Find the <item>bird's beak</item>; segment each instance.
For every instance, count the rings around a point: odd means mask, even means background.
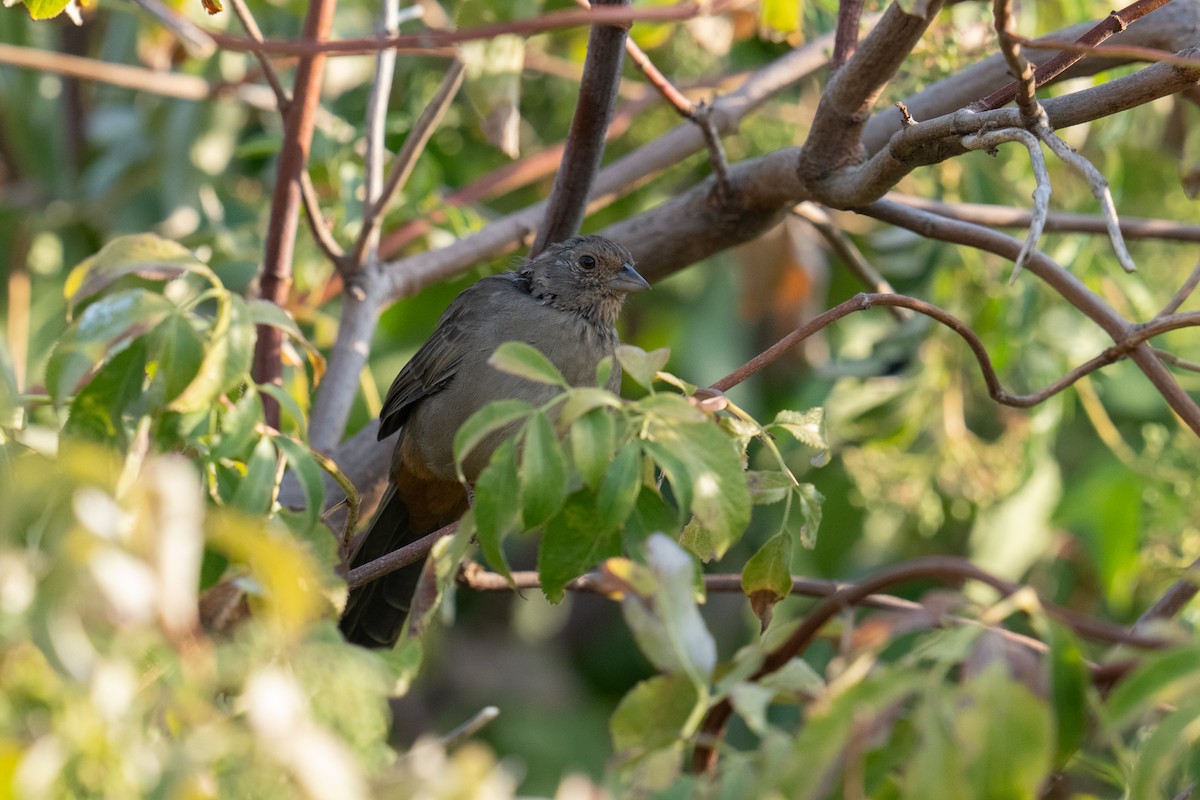
[[[617,274],[611,279],[609,284],[611,288],[624,292],[633,292],[651,289],[650,285],[634,268],[631,264],[625,263]]]

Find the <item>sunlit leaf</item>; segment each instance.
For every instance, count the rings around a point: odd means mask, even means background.
[[[82,304],[124,277],[133,275],[153,281],[167,281],[188,273],[196,273],[215,286],[221,285],[215,275],[186,248],[174,241],[149,233],[143,233],[119,237],[110,242],[94,255],[84,260],[72,270],[65,283],[64,292],[72,313]]]
[[[669,349],[663,348],[649,352],[633,346],[624,344],[618,346],[615,354],[618,362],[626,373],[636,382],[646,388],[650,388],[655,378],[655,374],[664,367],[669,359],[670,353]]]
[[[623,698],[613,714],[610,723],[614,750],[619,759],[628,760],[649,752],[669,747],[689,737],[698,725],[707,705],[707,697],[703,687],[696,684],[683,675],[658,675],[636,684]]]
[[[197,411],[207,409],[222,395],[246,380],[250,368],[255,340],[255,330],[243,299],[233,294],[226,294],[220,299],[216,318],[208,335],[208,348],[196,378],[170,403],[170,409],[181,412]]]
[[[313,385],[319,384],[325,370],[325,360],[318,349],[305,337],[295,321],[287,311],[274,303],[263,299],[253,299],[246,304],[250,319],[257,325],[268,325],[284,331],[303,348],[313,368]]]
[[[60,404],[71,394],[75,392],[88,374],[127,341],[141,335],[161,322],[172,313],[174,306],[160,295],[141,289],[134,289],[109,295],[88,306],[76,322],[69,327],[55,347],[46,368],[46,383],[53,399]]]

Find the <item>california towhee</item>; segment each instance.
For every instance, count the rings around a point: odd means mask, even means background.
[[[624,247],[600,236],[581,236],[552,246],[518,270],[484,278],[460,293],[440,318],[436,330],[395,378],[383,406],[378,436],[380,440],[399,430],[390,468],[388,489],[350,567],[367,563],[457,520],[468,508],[468,491],[457,479],[452,450],[455,434],[464,421],[486,404],[511,397],[539,406],[552,398],[558,389],[498,371],[486,363],[497,347],[508,340],[528,343],[546,355],[572,386],[593,383],[599,360],[614,353],[618,340],[614,325],[627,293],[650,288],[632,265],[632,257]],[[339,626],[348,641],[368,647],[387,647],[396,643],[423,565],[419,562],[351,591]],[[467,456],[463,465],[468,483],[473,483],[502,439],[494,436]],[[620,370],[614,370],[607,387],[615,392],[619,387]]]

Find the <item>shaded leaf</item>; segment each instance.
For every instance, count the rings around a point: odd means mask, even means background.
[[[598,494],[596,507],[597,515],[596,527],[600,530],[620,529],[633,510],[641,489],[642,463],[641,450],[636,442],[628,442],[613,460],[606,473]]]
[[[196,377],[204,356],[204,343],[187,317],[179,314],[172,314],[148,336],[152,343],[152,352],[157,364],[156,378],[163,386],[163,401],[168,404],[181,393]]]
[[[271,507],[274,495],[277,461],[276,450],[269,436],[263,435],[259,439],[245,466],[245,473],[239,482],[229,504],[251,515],[260,516],[265,515]]]
[[[466,481],[462,471],[463,463],[467,456],[490,435],[498,432],[506,427],[526,418],[534,412],[534,408],[526,402],[513,399],[507,399],[488,404],[468,418],[455,434],[453,452],[460,479]]]
[[[795,484],[791,476],[784,472],[772,470],[768,471],[750,470],[745,473],[752,503],[758,505],[765,505],[777,503],[785,499],[792,490]]]
[[[535,411],[526,424],[520,461],[519,477],[522,518],[525,528],[531,530],[537,528],[557,512],[563,503],[567,482],[567,472],[565,458],[548,417],[542,411]]]
[[[473,508],[478,538],[482,554],[492,568],[507,578],[512,576],[503,548],[505,537],[520,530],[521,525],[515,442],[510,439],[503,442],[493,453],[488,466],[481,473],[476,483]]]
[[[761,622],[761,627],[764,632],[771,621],[774,605],[790,595],[792,584],[791,574],[792,536],[781,532],[768,540],[747,562],[742,573],[742,590],[749,599],[752,607]]]
[[[585,490],[580,490],[569,497],[554,518],[547,522],[538,554],[538,571],[543,592],[551,603],[561,602],[568,583],[605,559],[620,553],[620,538],[618,532],[597,532],[595,524],[595,498]]]
[[[539,383],[564,387],[568,386],[560,371],[554,365],[541,351],[527,344],[519,342],[505,342],[498,347],[488,360],[488,364],[497,370]]]
[[[810,549],[814,547],[822,518],[822,507],[825,497],[811,484],[803,483],[794,486],[792,500],[785,525],[798,539],[803,546]]]
[[[313,368],[313,384],[318,386],[325,371],[325,359],[317,348],[305,337],[293,318],[287,311],[274,303],[263,299],[249,300],[247,306],[250,317],[254,324],[275,327],[285,332],[303,348]]]
[[[665,748],[688,737],[695,731],[707,706],[707,699],[705,690],[682,675],[657,675],[635,685],[620,702],[613,714],[610,723],[614,750],[618,757],[626,760],[648,752]]]
[[[569,435],[572,457],[576,470],[590,489],[597,492],[608,467],[614,445],[615,423],[612,415],[604,408],[594,408],[574,422],[570,429]]]

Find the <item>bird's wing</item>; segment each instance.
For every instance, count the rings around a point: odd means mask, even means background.
[[[441,317],[434,332],[399,373],[391,385],[381,410],[378,437],[382,441],[400,428],[417,402],[443,389],[455,376],[461,364],[475,346],[478,335],[498,296],[521,290],[505,275],[495,275],[481,280],[458,295]]]

